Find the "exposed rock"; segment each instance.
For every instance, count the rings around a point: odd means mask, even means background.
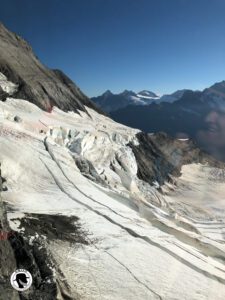
[[[1,240],[0,243],[0,294],[1,299],[8,300],[19,300],[20,298],[17,291],[12,288],[10,282],[10,277],[17,267],[13,249],[12,248],[10,243],[9,240]],[[4,229],[1,223],[1,231],[5,231],[7,229]],[[2,219],[1,222],[2,224]]]
[[[14,119],[14,121],[18,123],[22,122],[22,120],[19,116],[15,116]]]
[[[1,235],[0,242],[0,291],[1,299],[8,300],[18,300],[20,299],[18,294],[17,291],[13,290],[10,284],[10,278],[11,274],[15,271],[16,267],[16,262],[13,250],[9,241],[8,238],[10,230],[7,223],[6,216],[5,208],[2,201],[1,191],[3,190],[3,182],[5,182],[5,180],[1,175],[1,163],[0,166],[0,231]]]
[[[98,174],[94,167],[92,163],[86,159],[79,157],[73,156],[76,164],[82,174],[88,178],[93,181],[101,184],[104,186],[106,185],[104,181]]]
[[[88,244],[86,239],[87,235],[87,232],[85,232],[81,229],[81,225],[79,223],[79,218],[74,216],[68,217],[69,216],[56,215],[32,214],[28,214],[23,218],[18,220],[20,223],[19,229],[24,233],[26,237],[33,237],[37,235],[41,236],[45,236],[49,241],[54,240],[59,240],[82,244]],[[16,218],[11,220],[16,221]]]
[[[7,181],[6,180],[3,176],[2,178],[1,171],[1,162],[0,165],[0,192],[6,190],[6,186],[3,184]]]
[[[18,269],[26,269],[32,274],[33,280],[32,287],[21,296],[21,300],[40,300],[38,299],[49,300],[57,299],[64,300],[79,300],[78,295],[71,295],[69,287],[64,282],[60,282],[60,278],[63,275],[60,266],[55,265],[54,261],[48,250],[48,243],[52,240],[57,240],[68,241],[74,245],[83,244],[88,244],[85,237],[86,235],[80,228],[77,217],[70,217],[55,215],[30,214],[21,219],[14,219],[11,221],[20,221],[19,232],[14,232],[14,235],[9,239],[16,258],[17,266]]]
[[[54,261],[49,252],[48,247],[49,241],[58,239],[72,243],[75,245],[84,244],[88,244],[86,237],[87,233],[82,232],[77,218],[74,217],[41,215],[26,215],[24,218],[11,221],[19,221],[22,231],[18,232],[14,231],[6,240],[0,242],[0,288],[2,299],[11,300],[17,299],[28,300],[51,300],[55,299],[64,300],[76,300],[80,297],[74,294],[72,296],[68,285],[59,279],[64,276],[59,266],[55,265]],[[27,270],[32,274],[33,282],[30,289],[20,294],[11,287],[9,279],[11,275],[16,269],[23,269]],[[9,225],[0,228],[1,230],[10,230]]]
[[[218,162],[202,151],[198,148],[193,141],[189,140],[184,141],[172,138],[165,133],[151,134],[141,133],[137,133],[137,138],[140,145],[134,145],[133,143],[129,143],[129,145],[132,149],[135,155],[138,167],[138,172],[137,174],[139,178],[151,184],[156,181],[161,185],[167,180],[170,180],[170,175],[176,176],[180,176],[181,167],[186,164],[197,163],[209,163],[214,166],[224,166],[223,162]]]
[[[58,70],[51,70],[44,66],[40,62],[33,52],[29,44],[22,38],[6,29],[3,24],[0,24],[0,72],[6,76],[8,80],[17,85],[17,90],[13,95],[14,98],[25,99],[34,103],[41,108],[47,111],[51,111],[52,107],[56,106],[65,111],[86,111],[84,105],[88,106],[101,113],[101,110],[94,105],[80,90],[64,73]],[[0,98],[5,99],[6,94],[3,94]]]
[[[9,94],[4,91],[1,87],[0,85],[0,101],[5,101],[6,99],[9,95]]]

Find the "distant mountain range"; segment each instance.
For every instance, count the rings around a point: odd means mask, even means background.
[[[96,103],[96,105],[105,111],[105,112],[110,113],[124,108],[128,106],[144,106],[149,105],[153,103],[170,102],[171,103],[181,98],[183,94],[186,90],[180,90],[170,95],[166,95],[160,96],[151,91],[145,90],[141,91],[137,93],[133,92],[134,91],[125,90],[121,93],[117,94],[113,94],[110,90],[108,90],[101,95],[97,97],[92,97],[92,101]]]
[[[160,97],[151,92],[145,91],[136,94],[130,91],[125,91],[117,96],[108,91],[101,96],[93,99],[97,105],[107,112],[109,112],[111,117],[116,121],[131,127],[136,128],[148,133],[157,132],[164,132],[178,138],[191,138],[195,140],[201,148],[210,153],[213,153],[215,157],[220,158],[211,147],[216,149],[220,148],[220,153],[225,152],[225,81],[222,81],[202,91],[182,90],[176,92],[170,95],[165,95]],[[212,116],[210,113],[217,112]]]

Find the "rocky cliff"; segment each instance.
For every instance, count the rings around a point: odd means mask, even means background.
[[[6,29],[4,25],[0,23],[0,72],[6,76],[8,80],[15,84],[17,92],[13,94],[15,98],[21,99],[25,99],[32,102],[41,108],[47,111],[51,111],[52,107],[56,106],[65,111],[85,111],[85,105],[94,109],[99,112],[101,111],[88,98],[62,71],[56,70],[50,70],[41,63],[33,52],[31,46],[22,38]],[[3,93],[0,89],[0,97],[4,99],[7,95],[10,95],[10,91]]]

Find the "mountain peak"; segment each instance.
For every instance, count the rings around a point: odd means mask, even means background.
[[[0,31],[5,31],[10,32],[1,21],[0,22]]]
[[[56,106],[65,111],[72,111],[79,112],[77,110],[86,111],[85,106],[88,106],[102,113],[101,110],[96,107],[79,89],[63,72],[51,70],[44,66],[38,59],[33,52],[31,46],[22,38],[18,35],[10,31],[0,22],[0,72],[7,77],[8,81],[18,85],[18,91],[13,94],[13,98],[24,99],[30,101],[46,111],[51,111],[52,106]]]
[[[209,101],[212,102],[214,106],[214,104],[216,104],[220,106],[222,105],[224,108],[225,98],[225,81],[220,81],[222,82],[218,82],[203,91],[203,94],[207,96],[208,99],[212,99]]]
[[[212,89],[220,91],[223,90],[224,92],[225,88],[225,81],[224,80],[220,82],[218,82],[212,85],[209,89]]]
[[[101,95],[104,96],[109,96],[114,94],[110,91],[112,90],[107,89],[109,90],[107,90]]]
[[[122,93],[119,94],[125,96],[130,96],[131,95],[136,96],[136,95],[133,91],[125,89]]]
[[[160,97],[158,95],[153,92],[147,90],[143,90],[138,93],[136,94],[138,95],[146,97],[156,98]]]
[[[2,38],[9,43],[15,47],[22,48],[28,51],[33,52],[32,47],[30,45],[26,40],[17,34],[13,32],[10,31],[4,24],[0,22],[0,36],[1,40]],[[35,54],[33,53],[32,54],[35,56]]]

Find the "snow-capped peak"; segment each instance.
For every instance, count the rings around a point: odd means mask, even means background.
[[[137,92],[137,96],[139,96],[141,98],[151,98],[149,99],[155,98],[159,98],[159,96],[153,92],[147,90],[144,90],[140,91],[138,94]]]

